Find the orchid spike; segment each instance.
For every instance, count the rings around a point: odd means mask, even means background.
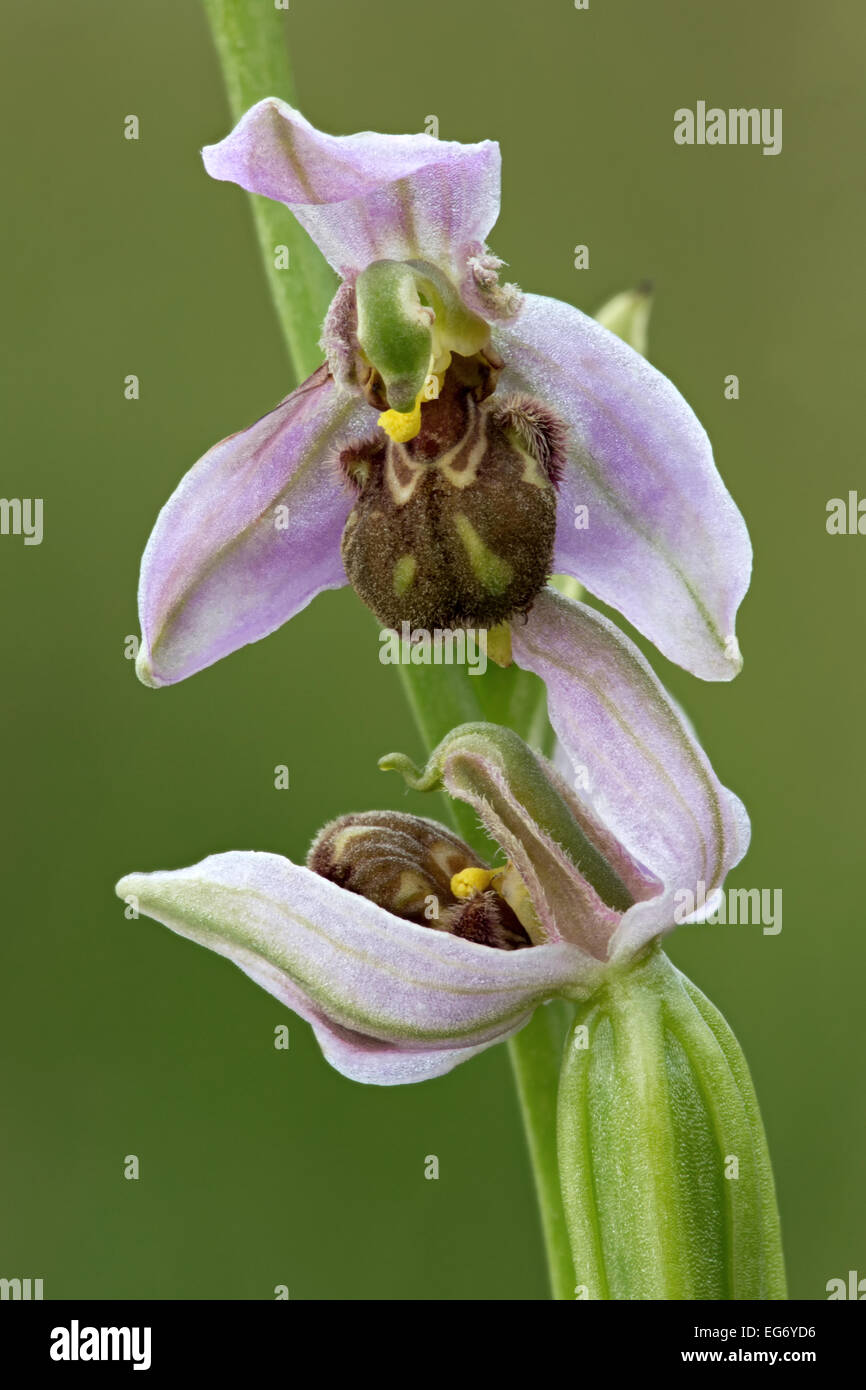
[[[287,205],[343,279],[324,323],[322,346],[328,362],[262,420],[213,447],[187,475],[161,512],[143,558],[139,596],[143,640],[136,670],[153,687],[176,682],[275,630],[323,590],[350,583],[386,627],[489,628],[528,611],[550,572],[571,575],[639,628],[665,655],[705,679],[730,679],[740,668],[734,616],[749,583],[751,553],[744,522],[716,471],[707,435],[673,384],[617,336],[569,305],[500,284],[501,262],[485,244],[499,211],[500,154],[492,140],[466,146],[424,134],[332,136],[318,131],[286,103],[272,97],[251,108],[225,140],[203,151],[208,173]]]
[[[524,659],[548,679],[551,719],[573,770],[564,776],[509,731],[484,724],[464,725],[445,738],[420,772],[399,754],[382,760],[419,788],[443,788],[475,812],[506,861],[489,867],[449,830],[416,817],[379,812],[343,817],[319,833],[305,867],[272,853],[234,852],[215,855],[188,869],[128,876],[118,884],[117,893],[178,933],[223,954],[312,1025],[326,1058],[342,1073],[359,1081],[394,1084],[434,1077],[522,1028],[539,1004],[555,997],[587,1001],[611,975],[642,955],[674,925],[679,893],[705,885],[706,910],[712,912],[726,874],[748,847],[748,822],[740,801],[722,786],[685,720],[634,646],[599,614],[548,591],[541,596],[520,639]]]

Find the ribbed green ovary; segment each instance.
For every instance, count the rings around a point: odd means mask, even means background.
[[[772,1173],[757,1102],[742,1052],[723,1017],[656,947],[645,961],[614,975],[606,989],[578,1011],[563,1063],[558,1112],[560,1178],[576,1271],[576,1297],[593,1299],[728,1300],[786,1298],[785,1277]]]

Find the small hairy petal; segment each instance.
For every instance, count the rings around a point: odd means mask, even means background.
[[[523,301],[523,295],[518,284],[500,281],[500,273],[506,263],[485,248],[478,254],[470,256],[461,289],[464,302],[486,321],[507,321],[513,319],[520,311]]]
[[[367,132],[338,137],[316,130],[299,112],[277,98],[266,98],[251,108],[225,140],[203,149],[204,164],[211,177],[236,182],[247,190],[286,204],[342,277],[351,279],[373,261],[419,259],[434,262],[458,284],[463,280],[469,257],[481,253],[483,241],[498,216],[500,191],[500,156],[498,144],[488,141],[467,145],[422,134],[389,135]]]
[[[538,598],[526,623],[513,625],[513,655],[518,664],[540,676],[547,686],[549,715],[559,740],[572,765],[581,800],[636,861],[661,883],[664,890],[628,909],[611,941],[611,957],[631,953],[651,938],[674,927],[682,893],[697,896],[702,883],[708,899],[721,886],[728,871],[743,857],[749,843],[749,823],[741,801],[721,784],[688,723],[634,644],[598,613],[547,588]]]
[[[320,345],[334,380],[341,386],[360,389],[358,370],[360,359],[360,345],[357,337],[358,317],[354,287],[344,281],[339,287],[329,307],[323,326]]]
[[[498,401],[491,409],[496,422],[503,429],[513,431],[520,444],[544,469],[551,483],[558,486],[567,463],[567,428],[551,408],[530,396],[508,395]]]
[[[187,474],[160,513],[141,562],[139,609],[143,640],[136,668],[143,682],[156,687],[179,681],[240,647],[267,635],[307,605],[318,592],[347,583],[339,552],[341,533],[351,506],[351,494],[330,459],[339,431],[368,425],[372,414],[364,403],[340,394],[323,366],[280,405],[254,425],[214,446]]]
[[[489,724],[469,722],[451,731],[431,753],[425,768],[419,771],[404,754],[392,753],[379,761],[382,768],[401,772],[413,790],[432,791],[442,786],[451,796],[471,806],[492,838],[498,843],[517,872],[534,910],[535,924],[524,922],[537,941],[568,941],[581,951],[581,985],[590,990],[599,980],[599,963],[607,959],[609,945],[622,917],[635,901],[632,893],[594,838],[592,819],[584,815],[579,822],[560,793],[556,774],[513,731]],[[658,885],[637,877],[629,860],[629,875],[644,896],[658,891]]]
[[[217,854],[185,870],[129,875],[116,886],[119,897],[136,899],[138,909],[186,937],[232,960],[251,978],[314,1025],[328,1059],[347,1075],[385,1084],[436,1075],[520,1028],[541,1001],[572,989],[581,954],[567,943],[522,950],[497,950],[400,919],[371,902],[276,854],[248,852]]]
[[[443,783],[450,794],[472,806],[487,830],[501,845],[524,882],[547,940],[569,940],[586,953],[584,976],[588,983],[594,981],[594,960],[605,960],[610,939],[620,919],[620,912],[606,904],[584,876],[583,869],[545,828],[534,821],[494,759],[485,757],[483,750],[460,749],[443,759]]]
[[[717,472],[707,434],[674,385],[624,342],[567,303],[528,295],[515,322],[494,330],[494,344],[507,363],[500,382],[502,390],[526,392],[546,402],[568,426],[568,461],[560,481],[554,571],[575,576],[592,594],[620,611],[669,658],[704,679],[730,680],[742,666],[735,635],[735,617],[750,580],[751,549],[744,521]]]

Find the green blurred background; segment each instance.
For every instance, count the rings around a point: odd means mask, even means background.
[[[393,670],[379,665],[375,629],[350,591],[324,596],[282,632],[169,691],[144,690],[122,652],[135,631],[138,559],[158,509],[184,471],[212,442],[258,417],[291,385],[244,194],[205,177],[197,150],[227,133],[230,121],[204,17],[195,0],[45,0],[31,7],[3,3],[3,264],[7,307],[2,495],[45,498],[44,544],[2,536],[2,1014],[0,1276],[43,1277],[46,1297],[268,1298],[284,1283],[293,1298],[538,1299],[547,1293],[532,1187],[505,1048],[494,1049],[440,1081],[394,1090],[355,1086],[326,1067],[307,1029],[230,966],[146,920],[126,922],[112,884],[126,870],[178,866],[225,848],[260,848],[302,856],[315,829],[335,813],[390,804],[403,794],[375,765],[393,747],[421,753]],[[823,1299],[828,1278],[866,1268],[862,1175],[863,826],[864,538],[826,535],[825,502],[862,485],[863,14],[845,0],[736,0],[698,7],[688,0],[501,3],[293,0],[287,17],[300,104],[311,121],[333,132],[418,130],[435,113],[442,138],[498,138],[504,154],[503,212],[491,241],[521,284],[591,309],[645,275],[657,283],[650,355],[677,382],[710,431],[721,470],[751,527],[758,559],[740,630],[746,670],[732,686],[704,685],[653,656],[657,669],[689,711],[722,777],[744,797],[754,821],[753,849],[730,884],[784,889],[784,931],[772,938],[756,927],[683,927],[670,953],[726,1013],[753,1068],[774,1158],[794,1297]],[[784,152],[770,159],[757,148],[679,148],[672,142],[674,109],[707,103],[784,108]],[[290,1051],[274,1051],[273,1028],[291,1023]],[[140,375],[141,400],[123,400],[125,374]],[[590,270],[573,269],[574,244],[590,245]],[[123,1180],[124,1155],[140,1156],[140,1181]],[[276,763],[290,766],[291,790],[273,789]],[[723,399],[723,377],[740,376],[740,401]],[[128,113],[142,122],[137,144],[121,138]],[[441,1180],[424,1181],[424,1157],[439,1156]]]

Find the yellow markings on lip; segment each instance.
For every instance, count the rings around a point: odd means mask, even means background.
[[[548,489],[552,486],[550,477],[536,458],[515,438],[512,442],[518,454],[522,458],[524,466],[520,482],[542,489]]]
[[[487,652],[489,659],[499,666],[505,668],[511,665],[513,660],[512,649],[511,629],[510,624],[506,621],[488,630],[487,635]]]
[[[459,849],[449,842],[442,840],[430,845],[429,856],[433,863],[445,874],[450,878],[455,871],[455,864],[460,863],[461,855]]]
[[[334,861],[338,863],[345,853],[351,841],[365,836],[370,833],[370,827],[366,825],[351,825],[340,831],[333,841],[332,852]]]
[[[484,542],[468,518],[464,513],[458,512],[454,516],[454,521],[460,539],[466,551],[472,571],[479,582],[488,593],[495,595],[501,594],[507,589],[513,578],[513,570],[510,564],[492,551]]]
[[[415,577],[417,570],[417,561],[415,556],[411,554],[405,554],[399,558],[395,565],[393,575],[393,589],[396,596],[402,597],[410,587]]]
[[[472,486],[477,480],[479,470],[488,453],[488,443],[487,430],[489,414],[480,411],[471,396],[467,396],[468,423],[466,431],[461,439],[436,460],[436,467],[453,487],[460,490]]]
[[[393,905],[396,910],[404,909],[423,899],[429,891],[429,882],[420,874],[410,870],[404,870],[400,875],[394,896]]]

